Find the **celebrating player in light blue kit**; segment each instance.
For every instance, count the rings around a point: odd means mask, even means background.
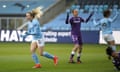
[[[32,56],[33,59],[35,63],[35,67],[34,65],[33,68],[40,68],[41,66],[40,62],[35,52],[37,48],[38,48],[40,55],[46,57],[50,59],[53,59],[55,66],[57,64],[58,60],[58,58],[57,57],[50,54],[46,52],[44,52],[44,42],[45,44],[44,40],[44,36],[41,31],[40,29],[40,25],[38,19],[36,18],[35,17],[36,14],[32,12],[27,12],[26,14],[26,18],[28,21],[28,29],[26,33],[24,33],[26,34],[22,36],[25,37],[29,35],[32,35],[33,39],[32,40],[30,49]]]
[[[108,47],[112,48],[113,51],[116,51],[115,41],[113,36],[112,35],[112,28],[111,23],[117,18],[118,14],[118,12],[116,12],[116,14],[113,18],[109,18],[111,14],[110,10],[105,10],[103,13],[104,18],[102,19],[98,22],[97,23],[94,19],[93,22],[95,26],[100,26],[101,30],[102,30],[102,34],[105,41],[107,42],[108,46]],[[108,58],[110,59],[112,57],[109,56]]]

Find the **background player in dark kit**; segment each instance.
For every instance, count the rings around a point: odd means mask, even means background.
[[[120,70],[120,52],[118,52],[114,51],[111,47],[109,47],[106,49],[106,53],[112,57],[113,58],[112,62],[117,70]]]

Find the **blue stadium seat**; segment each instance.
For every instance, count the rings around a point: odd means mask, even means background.
[[[100,8],[99,6],[98,11],[102,13],[103,12],[103,8],[101,6]]]
[[[80,5],[76,5],[76,8],[79,9],[80,9]]]
[[[89,5],[85,5],[85,8],[83,8],[87,11],[89,11]]]
[[[89,8],[92,9],[93,9],[95,5],[89,5]]]
[[[99,27],[95,27],[93,24],[93,18],[97,19],[95,20],[98,21],[102,18],[103,18],[103,13],[102,15],[103,10],[108,8],[108,5],[91,5],[93,6],[89,5],[85,5],[84,9],[80,9],[80,11],[79,16],[83,18],[84,19],[86,19],[90,13],[91,12],[85,13],[83,12],[84,10],[85,9],[89,11],[93,11],[98,12],[94,14],[90,20],[90,21],[87,22],[89,23],[82,23],[81,26],[81,30],[99,30]],[[44,28],[44,27],[41,29],[46,29],[49,28],[53,30],[70,30],[71,28],[70,24],[65,24],[66,12],[63,13],[59,15],[54,19],[48,23],[44,25],[46,27]],[[119,26],[120,28],[120,26],[119,22],[120,24],[119,18],[120,20],[120,16],[118,16],[118,17],[112,24],[114,30],[120,30]],[[113,15],[116,13],[113,11],[112,14]],[[117,7],[114,7],[114,9],[117,9]],[[70,13],[70,18],[72,16]],[[120,11],[120,9],[117,10]]]
[[[104,5],[103,8],[103,10],[107,10],[108,9],[108,5]]]
[[[80,9],[79,12],[82,13],[84,12],[84,9]]]
[[[91,8],[90,7],[89,12],[93,12],[94,10],[95,9]]]
[[[70,9],[71,11],[75,9],[79,9],[78,10],[80,9],[80,5],[72,5]]]
[[[118,8],[118,5],[113,5],[113,8]]]
[[[98,8],[100,6],[98,5],[94,5],[94,8]]]
[[[72,10],[76,9],[76,5],[72,5],[71,8]]]
[[[94,8],[94,12],[98,12],[98,8]]]

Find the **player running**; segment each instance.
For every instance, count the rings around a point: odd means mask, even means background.
[[[71,29],[71,38],[72,38],[74,45],[74,46],[73,48],[70,56],[69,63],[76,63],[74,62],[73,57],[74,57],[76,51],[77,52],[77,63],[81,63],[80,57],[81,57],[81,52],[82,52],[82,36],[81,36],[81,31],[80,32],[81,22],[88,22],[93,14],[92,12],[89,17],[85,20],[82,18],[78,16],[78,9],[75,9],[72,11],[73,17],[72,17],[69,19],[69,13],[67,13],[66,24],[70,23],[71,24],[71,27],[72,29]],[[78,51],[78,52],[77,52]]]
[[[117,18],[118,14],[116,11],[116,15],[112,18],[109,18],[111,14],[110,10],[105,10],[103,13],[104,18],[102,19],[98,22],[97,23],[94,19],[93,22],[95,26],[100,26],[101,30],[102,30],[102,34],[105,41],[107,42],[109,48],[110,47],[114,50],[112,51],[116,51],[115,41],[113,36],[112,35],[112,28],[111,23]],[[109,59],[112,59],[110,58],[112,57],[108,56]]]
[[[40,24],[37,18],[35,18],[35,15],[37,15],[33,12],[27,12],[26,14],[26,18],[28,21],[28,29],[26,33],[24,33],[26,34],[22,36],[25,37],[29,35],[32,35],[33,39],[32,40],[30,49],[32,56],[34,63],[35,61],[35,66],[32,67],[35,68],[41,68],[41,65],[39,60],[35,52],[36,52],[37,47],[39,51],[39,53],[40,55],[53,60],[55,65],[57,65],[58,61],[58,57],[55,56],[48,53],[49,52],[44,52],[44,48],[45,44],[44,40],[44,36],[41,31],[40,28]]]

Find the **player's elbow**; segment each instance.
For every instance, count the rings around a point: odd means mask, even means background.
[[[87,23],[89,21],[89,17],[85,22]]]
[[[85,21],[86,24],[88,21]]]

